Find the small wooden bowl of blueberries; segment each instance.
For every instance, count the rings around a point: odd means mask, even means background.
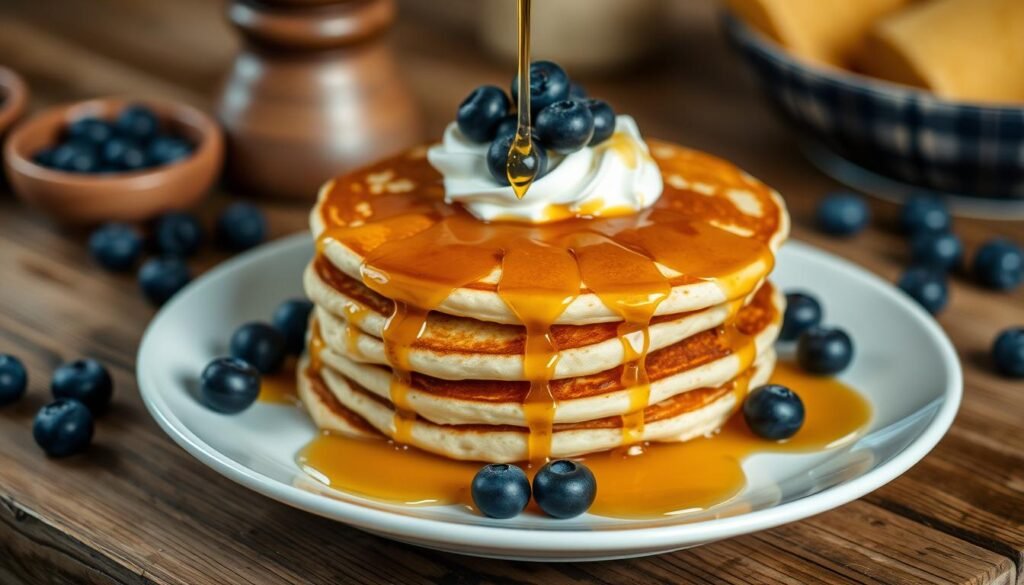
[[[12,131],[4,147],[4,161],[12,188],[23,199],[64,223],[88,224],[103,221],[141,221],[170,210],[189,208],[207,193],[221,171],[224,154],[224,141],[221,129],[212,118],[195,108],[182,104],[152,100],[139,101],[115,98],[101,98],[50,109],[22,123]]]

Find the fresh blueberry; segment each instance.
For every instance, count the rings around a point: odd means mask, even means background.
[[[782,440],[790,438],[798,432],[804,423],[805,415],[804,406],[799,396],[784,386],[771,384],[756,388],[745,400],[742,407],[744,419],[752,432],[762,438],[772,440]]]
[[[937,270],[952,271],[960,264],[963,254],[963,244],[958,236],[950,232],[937,233],[931,232],[921,232],[912,237],[910,246],[911,260],[915,265],[928,266]]]
[[[259,395],[261,381],[259,371],[245,361],[233,358],[218,358],[206,366],[201,375],[200,392],[201,402],[210,409],[225,414],[233,414],[241,412],[253,404]]]
[[[548,463],[539,470],[533,481],[533,497],[542,510],[550,516],[561,519],[571,518],[582,514],[588,510],[596,497],[597,487],[595,478],[591,471],[583,464],[569,460],[557,460]]]
[[[27,386],[27,372],[22,362],[13,356],[5,354],[0,354],[0,406],[5,406],[19,400],[25,393]]]
[[[500,120],[496,127],[494,134],[496,140],[509,136],[514,136],[518,130],[518,118],[516,114],[509,114]]]
[[[562,154],[569,154],[579,150],[588,145],[593,137],[595,125],[593,116],[589,109],[583,102],[572,100],[564,100],[555,103],[545,108],[538,114],[535,124],[538,139],[548,148]]]
[[[816,221],[819,228],[826,234],[837,236],[850,236],[861,232],[867,225],[870,219],[870,211],[863,197],[849,192],[836,192],[828,195],[819,202],[816,213]]]
[[[483,86],[474,90],[462,103],[459,107],[456,118],[460,131],[471,140],[478,143],[486,143],[494,140],[496,127],[508,113],[510,105],[508,97],[500,88],[493,86]]]
[[[787,303],[779,339],[787,342],[797,340],[804,331],[821,323],[823,313],[822,308],[817,299],[807,293],[801,292],[793,292],[785,294]]]
[[[58,146],[53,152],[52,161],[52,167],[67,172],[80,173],[93,173],[99,169],[100,162],[96,149],[91,145],[80,142],[68,142]]]
[[[230,353],[231,357],[245,361],[264,374],[273,373],[280,368],[286,356],[286,340],[283,333],[269,324],[257,322],[253,322],[244,325],[235,331],[230,340]]]
[[[939,197],[927,195],[916,195],[908,198],[901,211],[900,218],[900,225],[904,232],[910,234],[916,234],[922,232],[945,232],[950,231],[952,224],[952,219],[946,202]]]
[[[799,338],[797,348],[797,361],[802,368],[811,373],[822,375],[832,375],[841,372],[851,363],[854,353],[853,342],[846,332],[838,328],[831,328],[820,326],[815,326],[805,331]]]
[[[89,142],[98,145],[104,143],[113,137],[114,133],[114,129],[109,122],[93,117],[86,117],[73,121],[68,127],[66,133],[68,138],[73,141],[80,141]]]
[[[586,90],[583,86],[576,83],[570,83],[569,98],[580,100],[584,100],[587,99],[588,95]]]
[[[184,212],[169,212],[158,217],[154,224],[153,231],[153,242],[157,251],[162,254],[186,257],[194,255],[199,249],[204,239],[204,231],[196,215]]]
[[[296,298],[288,300],[279,305],[272,315],[272,326],[283,334],[287,351],[292,354],[297,355],[303,351],[309,320],[309,316],[313,308],[313,304],[309,300]]]
[[[919,266],[908,269],[900,278],[898,282],[898,287],[914,299],[931,314],[935,315],[942,311],[948,303],[949,292],[945,273],[927,266],[923,267]]]
[[[161,305],[171,298],[191,280],[191,274],[184,260],[173,256],[162,256],[149,259],[142,266],[138,275],[138,279],[140,287],[145,296],[155,305]]]
[[[152,165],[166,165],[189,157],[193,151],[193,147],[190,143],[183,139],[171,136],[157,136],[150,143],[146,154]]]
[[[567,99],[570,91],[570,80],[565,71],[558,65],[549,61],[539,61],[531,64],[530,71],[531,113],[536,114],[553,103]],[[513,80],[511,94],[514,102],[518,103],[518,74]]]
[[[1024,327],[1016,327],[1001,332],[994,344],[992,350],[993,360],[998,371],[1005,376],[1013,378],[1024,378]]]
[[[64,457],[79,453],[85,450],[91,442],[94,430],[93,415],[83,403],[73,399],[61,399],[44,406],[36,415],[33,426],[33,436],[37,444],[51,457]]]
[[[241,251],[246,250],[262,243],[266,237],[267,229],[266,219],[261,210],[253,205],[245,203],[234,203],[224,210],[216,220],[216,237],[219,244],[230,251]]]
[[[488,168],[493,178],[501,185],[506,186],[510,185],[507,173],[508,154],[514,140],[515,136],[498,137],[488,149],[487,158]],[[533,145],[533,154],[525,160],[532,168],[537,169],[536,178],[542,177],[547,169],[548,159],[547,154],[543,147],[534,140]]]
[[[1017,288],[1024,280],[1024,250],[1012,242],[1002,239],[994,239],[984,244],[974,256],[972,272],[977,280],[986,287],[998,290],[1011,290]]]
[[[607,140],[614,134],[616,126],[616,116],[614,111],[610,105],[605,101],[594,99],[589,99],[584,102],[594,118],[594,134],[590,142],[590,146],[595,146]]]
[[[39,150],[33,155],[32,160],[37,164],[44,167],[51,168],[55,167],[54,158],[54,154],[56,150],[56,147],[48,147]]]
[[[132,269],[136,264],[142,252],[142,238],[137,230],[130,225],[119,223],[108,223],[103,225],[91,234],[89,241],[89,249],[93,259],[105,269],[116,272],[123,272]]]
[[[523,511],[529,502],[531,495],[531,486],[526,474],[520,467],[508,464],[490,464],[481,468],[473,478],[471,486],[471,494],[474,504],[480,512],[489,517],[499,519],[506,519],[514,517]]]
[[[147,167],[149,163],[146,153],[133,139],[121,137],[114,137],[100,147],[101,161],[105,167],[115,171],[133,171]]]
[[[94,416],[100,415],[108,408],[113,392],[113,382],[109,373],[103,365],[92,359],[82,359],[63,364],[55,370],[51,382],[51,391],[55,399],[74,399],[87,406]]]
[[[143,105],[133,105],[124,109],[117,117],[115,124],[116,131],[123,136],[147,142],[157,134],[160,124],[157,115],[149,108]]]

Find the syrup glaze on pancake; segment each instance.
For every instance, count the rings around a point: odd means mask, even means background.
[[[360,273],[365,285],[395,303],[382,335],[394,375],[390,398],[395,407],[396,441],[405,442],[414,417],[405,398],[413,378],[407,354],[422,332],[428,315],[460,287],[492,287],[525,328],[524,378],[530,383],[524,404],[530,431],[529,459],[540,462],[549,456],[555,400],[550,383],[559,354],[550,330],[564,311],[583,292],[592,293],[621,320],[616,332],[629,359],[620,373],[623,386],[631,389],[632,412],[624,416],[623,433],[628,443],[640,440],[650,387],[646,367],[651,320],[676,283],[714,282],[727,300],[738,300],[751,293],[773,265],[772,241],[785,227],[785,212],[770,189],[723,160],[663,143],[650,143],[665,178],[665,191],[656,205],[635,215],[610,218],[578,218],[542,225],[480,222],[459,207],[444,204],[441,177],[423,157],[423,148],[385,161],[330,183],[322,193],[318,210],[320,254],[331,240],[363,257]],[[731,321],[723,327],[734,347],[751,345],[746,337]],[[639,348],[626,339],[631,332],[643,335]],[[483,282],[497,273],[495,284]],[[760,267],[752,277],[750,267]]]

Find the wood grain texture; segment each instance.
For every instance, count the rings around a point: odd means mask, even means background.
[[[939,321],[954,340],[966,370],[966,396],[955,426],[933,453],[904,476],[862,500],[802,522],[674,554],[639,560],[582,564],[528,564],[459,557],[396,544],[287,507],[240,488],[189,457],[158,430],[139,399],[133,373],[136,347],[152,311],[140,297],[132,278],[107,275],[91,265],[83,248],[84,234],[62,232],[6,195],[0,195],[0,350],[21,356],[30,370],[30,396],[0,415],[0,583],[177,584],[216,583],[651,583],[1023,583],[1024,556],[1024,385],[994,376],[986,356],[994,335],[1005,326],[1024,323],[1024,291],[1002,296],[979,289],[961,277],[954,282],[952,304]],[[795,217],[795,236],[856,261],[887,279],[895,279],[906,260],[904,240],[887,228],[895,209],[876,203],[877,226],[853,240],[828,240],[810,230],[814,198],[836,186],[800,157],[793,136],[773,117],[720,37],[711,1],[672,3],[671,38],[658,59],[612,78],[584,80],[589,90],[635,115],[647,134],[681,142],[732,159],[785,194]],[[37,106],[106,94],[159,95],[208,106],[238,44],[222,19],[220,3],[203,0],[7,0],[0,5],[0,60],[26,75]],[[462,96],[480,83],[508,84],[509,72],[489,61],[476,45],[471,14],[474,0],[406,1],[392,39],[405,72],[428,116],[428,132],[438,135]],[[31,416],[46,401],[49,373],[60,361],[91,355],[110,365],[117,385],[113,410],[99,423],[95,446],[87,455],[63,461],[47,460],[31,440]],[[996,233],[1024,241],[1022,224],[958,220],[957,229],[972,250]],[[265,204],[275,237],[306,228],[305,205]],[[224,258],[209,251],[192,264],[198,273]],[[210,216],[236,192],[218,193],[202,211]]]

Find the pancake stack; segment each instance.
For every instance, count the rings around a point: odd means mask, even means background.
[[[307,352],[298,373],[300,396],[316,424],[327,431],[368,438],[385,438],[453,459],[504,462],[570,457],[655,441],[684,441],[714,432],[737,410],[747,390],[767,381],[775,365],[774,345],[784,307],[783,297],[768,281],[775,253],[788,234],[789,218],[778,194],[723,160],[666,143],[650,142],[650,153],[661,169],[666,189],[656,205],[638,214],[598,219],[581,218],[543,225],[480,222],[457,206],[445,204],[442,180],[419,148],[330,182],[323,188],[310,220],[318,251],[305,273],[305,290],[315,306]]]

